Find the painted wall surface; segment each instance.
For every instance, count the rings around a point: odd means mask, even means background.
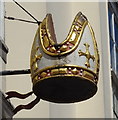
[[[110,47],[109,32],[108,17],[108,6],[107,2],[101,2],[103,3],[99,3],[100,17],[100,24],[101,40],[101,70],[103,82],[104,98],[104,102],[105,116],[106,118],[110,118],[113,117],[113,102],[112,97],[113,99],[112,90],[111,75],[110,54]]]
[[[0,0],[0,41],[1,39],[4,40],[4,5],[3,0]],[[0,90],[1,91],[5,92],[5,83],[6,85],[5,81],[5,77],[0,77]],[[5,65],[1,57],[0,58],[0,71],[4,70],[5,69]],[[0,91],[0,94],[0,120],[2,116],[2,108],[1,104],[2,106],[2,100],[1,102],[2,98],[1,95],[2,97],[1,93]],[[0,48],[2,48],[1,46]]]
[[[87,17],[94,30],[95,34],[99,49],[100,49],[100,55],[101,53],[101,49],[100,30],[100,24],[99,7],[99,3],[95,2],[96,3],[88,2],[90,3],[84,2],[85,3],[79,2],[75,3],[48,3],[47,6],[47,12],[52,13],[53,15],[53,19],[55,24],[57,39],[60,42],[62,42],[65,38],[67,35],[73,20],[76,14],[80,11]],[[65,105],[61,105],[50,103],[50,113],[51,117],[70,117],[94,118],[104,117],[104,109],[103,90],[103,80],[100,72],[100,77],[101,75],[98,85],[98,91],[96,95],[92,98],[83,102],[73,104]]]
[[[50,13],[53,15],[53,19],[57,38],[58,42],[62,42],[66,37],[67,35],[73,20],[76,14],[80,11],[87,16],[88,19],[94,30],[99,49],[100,56],[101,54],[102,56],[101,40],[100,23],[100,18],[99,3],[97,2],[93,3],[91,2],[87,3],[87,2],[82,3],[78,2],[74,3],[75,2],[69,2],[59,3],[61,2],[53,3],[54,2],[46,3],[24,3],[23,1],[22,5],[35,16],[38,20],[42,20],[45,17],[46,13]],[[40,118],[44,117],[45,118],[49,117],[56,118],[103,118],[105,117],[104,108],[104,95],[102,67],[101,68],[100,73],[100,77],[98,85],[98,91],[96,95],[90,99],[83,102],[71,104],[59,104],[51,103],[41,100],[32,110],[26,111],[28,110],[23,110],[14,116],[16,118]],[[9,48],[8,60],[7,69],[24,69],[29,68],[30,62],[29,64],[30,58],[30,52],[34,37],[38,26],[34,24],[31,24],[14,21],[7,21],[6,19],[6,32],[5,30],[6,36],[6,41],[7,45]],[[21,76],[9,76],[7,77],[6,86],[6,91],[15,90],[21,93],[26,93],[32,90],[32,85],[30,75],[23,75]],[[6,15],[9,16],[13,16],[17,18],[21,18],[31,20],[33,20],[13,3],[11,3],[7,2],[5,8],[6,6]],[[16,106],[20,104],[26,104],[35,98],[32,96],[24,100],[12,99],[11,102]]]
[[[6,29],[6,43],[9,48],[8,59],[7,69],[14,69],[12,70],[19,69],[25,69],[30,68],[30,54],[31,48],[36,31],[38,27],[38,25],[27,23],[20,22],[14,21],[7,21],[6,19],[6,25],[5,23]],[[31,80],[30,75],[22,75],[18,76],[10,76],[6,77],[7,81],[6,86],[6,91],[17,91],[21,93],[26,93],[31,91],[32,89],[32,84]],[[22,118],[26,118],[45,117],[49,117],[49,103],[41,100],[39,104],[38,104],[31,110],[24,110],[20,112],[16,115],[13,117]],[[45,14],[45,3],[23,3],[25,2],[21,3],[27,10],[39,20],[41,20],[44,18]],[[6,11],[6,15],[9,16],[13,16],[13,17],[25,19],[33,21],[33,19],[29,16],[15,4],[12,2],[7,2],[5,5]],[[15,107],[20,104],[27,104],[36,98],[35,97],[34,95],[33,95],[26,99],[27,100],[11,99],[11,101]]]
[[[5,37],[4,34],[4,11],[5,13],[4,8],[4,4],[3,0],[0,0],[0,40],[4,40],[2,41],[6,40],[3,38]],[[5,91],[5,77],[0,77],[1,81],[0,79],[0,90]],[[0,56],[0,64],[1,68],[0,66],[0,71],[4,70],[5,69],[5,65]]]

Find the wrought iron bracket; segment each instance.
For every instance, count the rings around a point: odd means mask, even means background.
[[[15,75],[19,75],[26,74],[30,74],[30,72],[31,74],[30,69],[26,69],[24,70],[8,70],[2,71],[0,72],[0,76]]]

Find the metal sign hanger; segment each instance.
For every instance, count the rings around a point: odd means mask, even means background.
[[[37,22],[30,21],[28,20],[20,19],[12,17],[7,17],[5,16],[6,19],[12,20],[16,20],[24,22],[32,23],[40,25],[38,24],[42,23],[36,19],[31,13],[27,11],[24,7],[14,0],[12,1],[18,6],[26,13]]]

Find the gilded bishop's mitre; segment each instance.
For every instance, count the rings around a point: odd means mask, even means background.
[[[66,39],[61,43],[57,43],[54,31],[53,23],[51,14],[47,14],[47,15],[41,23],[36,33],[31,52],[31,58],[30,62],[31,76],[33,84],[33,90],[36,96],[37,96],[44,100],[57,103],[69,103],[82,101],[87,99],[91,97],[95,94],[97,90],[97,86],[99,69],[99,57],[97,45],[95,38],[94,33],[86,17],[80,12],[76,15],[76,16],[73,22],[68,35]]]

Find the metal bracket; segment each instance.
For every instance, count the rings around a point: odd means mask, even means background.
[[[8,70],[2,71],[0,72],[0,76],[13,75],[17,75],[26,74],[30,74],[30,72],[31,74],[30,69],[27,69],[23,70]]]

